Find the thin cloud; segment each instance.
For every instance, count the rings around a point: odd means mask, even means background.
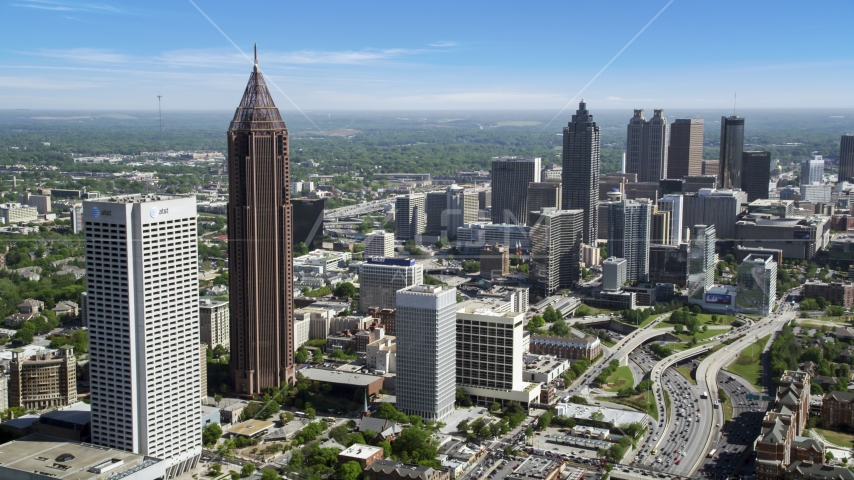
[[[432,47],[445,48],[450,47],[454,47],[459,45],[457,42],[453,41],[439,41],[441,42],[430,43],[429,46]]]
[[[110,13],[125,14],[129,13],[110,5],[85,3],[62,2],[47,0],[23,0],[22,2],[16,3],[11,3],[10,6],[22,8],[27,8],[41,10],[69,12],[71,11],[78,12],[96,12],[100,13],[105,12]]]
[[[117,53],[104,49],[76,48],[63,50],[51,49],[44,49],[33,52],[25,52],[26,55],[35,55],[44,57],[60,59],[74,62],[95,63],[126,63],[130,62],[134,59],[129,56]]]

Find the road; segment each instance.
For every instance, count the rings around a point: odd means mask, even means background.
[[[357,205],[353,205],[326,210],[324,212],[324,218],[329,219],[333,219],[341,217],[353,216],[366,214],[374,211],[381,210],[387,203],[394,203],[394,199],[381,199]]]
[[[738,356],[740,352],[755,342],[757,338],[761,338],[772,333],[794,318],[795,314],[788,304],[782,303],[778,312],[755,322],[742,332],[744,338],[739,341],[721,349],[705,358],[698,368],[696,374],[698,385],[704,390],[709,391],[713,399],[718,390],[717,373]],[[719,428],[724,422],[723,409],[715,409],[714,414],[714,427],[710,424],[708,429],[704,431],[706,440],[702,448],[696,452],[697,457],[692,464],[691,472],[696,471],[704,460],[713,443],[720,441],[721,435]]]

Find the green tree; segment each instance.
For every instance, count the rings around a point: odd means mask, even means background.
[[[303,346],[300,346],[297,350],[294,357],[296,363],[301,364],[306,363],[308,359],[309,353],[307,349]]]
[[[267,469],[263,470],[261,478],[261,480],[279,480],[280,478],[278,473],[275,469]]]
[[[359,463],[355,461],[349,461],[341,465],[341,466],[336,473],[339,480],[360,480],[362,473],[362,469]]]
[[[493,402],[490,407],[490,410],[494,412],[498,411],[501,407],[499,403],[497,402]]]
[[[304,242],[300,242],[295,245],[294,250],[294,257],[300,257],[308,254],[309,250],[307,246]]]
[[[321,350],[316,348],[313,352],[313,361],[316,363],[322,363],[323,361],[323,354]]]
[[[304,412],[306,416],[309,420],[312,420],[316,418],[316,412],[315,408],[311,407],[306,407]]]
[[[566,336],[570,334],[570,329],[563,318],[558,318],[551,327],[550,331],[554,334],[560,336]]]
[[[537,423],[538,429],[543,430],[549,426],[552,420],[552,414],[547,411],[540,416]]]
[[[583,317],[591,315],[591,311],[589,306],[582,304],[577,308],[575,312],[575,316],[579,317]]]
[[[342,282],[335,287],[334,294],[335,296],[343,298],[353,298],[358,295],[358,291],[352,283],[348,282]]]
[[[590,418],[595,421],[600,422],[602,422],[605,418],[604,414],[600,411],[596,411],[591,414]]]
[[[531,328],[540,328],[544,326],[546,322],[545,321],[542,316],[538,315],[534,315],[529,321],[527,326]]]
[[[202,434],[203,440],[203,445],[208,446],[213,446],[218,441],[222,434],[222,430],[219,424],[213,423],[205,427]]]
[[[247,463],[242,466],[241,470],[240,475],[243,478],[249,477],[255,470],[255,465],[251,463]]]

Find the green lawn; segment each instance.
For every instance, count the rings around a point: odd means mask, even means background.
[[[628,406],[647,413],[658,421],[658,411],[654,392],[649,392],[649,394],[645,393],[629,397],[622,398],[608,397],[596,397],[597,400],[620,404]]]
[[[700,321],[701,325],[714,325],[711,320],[712,314],[699,313],[697,316]],[[717,314],[718,321],[718,325],[729,324],[733,321],[738,319],[736,317]],[[721,321],[722,319],[726,321],[723,324]]]
[[[694,334],[698,342],[701,342],[715,336],[726,332],[719,330],[713,330],[709,329],[709,330],[705,332],[699,331]],[[692,336],[686,333],[676,335],[684,341],[691,341]]]
[[[757,391],[761,391],[762,372],[761,371],[761,353],[770,338],[770,334],[761,338],[743,350],[741,352],[734,362],[727,366],[725,370],[740,376],[749,382]]]
[[[674,368],[683,375],[691,384],[696,385],[697,385],[697,383],[692,374],[692,369],[689,368],[684,366],[678,366]]]
[[[854,446],[854,435],[848,434],[841,432],[817,428],[814,430],[826,438],[825,439],[834,444],[846,449]]]
[[[628,386],[634,387],[634,381],[631,369],[627,366],[620,366],[607,380],[607,386],[602,389],[605,391],[612,392],[616,392],[621,388]]]

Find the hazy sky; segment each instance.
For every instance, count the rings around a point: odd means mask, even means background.
[[[584,1],[363,1],[277,1],[149,0],[143,1],[4,0],[0,5],[3,27],[0,44],[0,108],[67,109],[157,109],[157,94],[163,94],[163,109],[232,109],[238,104],[252,65],[225,36],[251,57],[253,42],[258,42],[260,67],[269,79],[274,100],[281,109],[295,108],[285,95],[302,109],[554,109],[556,114],[668,4],[668,0]],[[746,0],[674,0],[581,95],[591,108],[730,108],[735,91],[743,108],[853,107],[854,41],[854,1],[789,2]]]

